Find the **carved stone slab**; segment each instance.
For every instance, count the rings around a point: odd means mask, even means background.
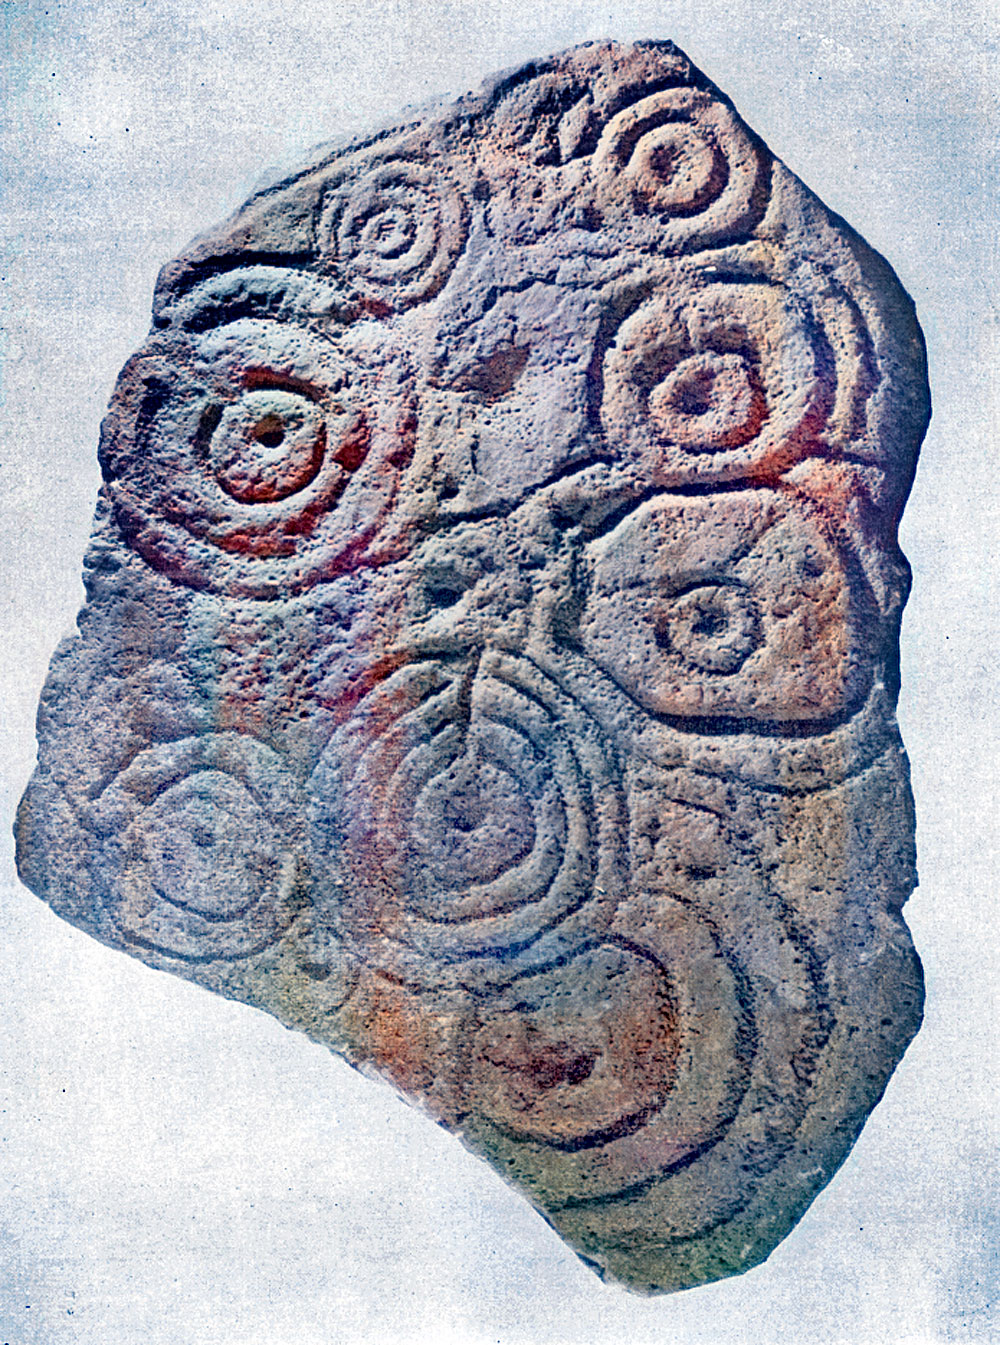
[[[721,94],[669,43],[589,45],[495,78],[482,94],[318,155],[304,170],[259,194],[160,273],[149,339],[124,368],[101,433],[102,490],[85,566],[88,604],[53,662],[39,712],[39,766],[18,814],[19,867],[26,883],[67,919],[112,946],[268,1012],[388,1080],[511,1180],[595,1270],[640,1291],[676,1290],[743,1270],[766,1257],[840,1165],[921,1019],[921,972],[899,912],[915,881],[908,769],[894,720],[898,626],[909,575],[894,535],[929,412],[922,343],[910,303],[887,265],[774,158]]]

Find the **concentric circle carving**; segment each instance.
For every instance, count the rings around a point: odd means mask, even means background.
[[[666,248],[682,247],[696,238],[701,246],[750,229],[760,211],[766,183],[767,157],[752,141],[730,108],[703,90],[672,87],[641,99],[614,116],[604,129],[594,155],[593,170],[600,205],[605,212],[639,221],[651,215],[657,222],[659,243]]]
[[[614,530],[587,547],[588,595],[579,618],[580,646],[646,713],[729,719],[744,731],[756,721],[825,721],[861,706],[871,684],[868,605],[818,511],[788,499],[782,491],[763,489],[722,491],[704,496],[660,493],[626,515]]]
[[[706,283],[666,289],[639,307],[621,324],[604,358],[600,418],[610,447],[643,466],[655,483],[671,484],[690,479],[725,479],[752,473],[778,473],[815,449],[833,399],[820,339],[805,307],[779,285],[751,282],[740,284]]]
[[[740,973],[709,926],[688,907],[663,895],[657,900],[655,937],[644,946],[633,937],[613,938],[549,970],[516,980],[494,1004],[473,1046],[469,1104],[487,1147],[529,1186],[544,1185],[555,1202],[610,1196],[684,1163],[719,1140],[732,1123],[751,1078],[753,1025],[741,1000]]]
[[[321,247],[326,265],[355,284],[363,297],[394,312],[433,297],[443,287],[465,242],[466,211],[458,189],[441,169],[415,160],[399,158],[377,163],[358,175],[341,181],[328,195],[320,227]]]
[[[223,409],[209,445],[210,471],[223,490],[241,504],[272,504],[307,489],[322,468],[327,447],[325,418],[319,403],[294,390],[276,387],[252,389]]]
[[[105,422],[102,459],[117,517],[131,544],[154,566],[190,586],[241,596],[273,596],[275,591],[294,592],[357,561],[377,534],[411,449],[412,416],[407,393],[393,372],[366,370],[334,342],[293,324],[243,319],[203,333],[154,340],[125,367],[114,408]]]
[[[543,972],[516,981],[489,1005],[487,1020],[473,1044],[469,1091],[473,1133],[489,1154],[530,1190],[543,1190],[555,1208],[579,1210],[581,1218],[616,1226],[630,1202],[665,1179],[692,1183],[704,1194],[658,1216],[664,1236],[694,1236],[741,1204],[760,1177],[792,1142],[803,1114],[811,1069],[830,1029],[811,957],[766,900],[755,903],[750,925],[744,903],[736,899],[731,915],[709,919],[696,903],[661,891],[624,902],[605,942]]]
[[[568,976],[564,967],[541,971],[519,980],[509,997],[517,1006],[499,1001],[473,1039],[470,1089],[478,1111],[511,1135],[568,1150],[591,1146],[634,1131],[665,1103],[675,1079],[679,1045],[676,1006],[667,976],[656,960],[629,948],[608,944],[585,950],[572,960]]]
[[[742,585],[730,583],[696,584],[662,601],[656,620],[655,642],[659,648],[676,652],[681,659],[697,671],[725,675],[737,672],[760,642],[760,616],[750,595]]]
[[[507,655],[473,656],[451,665],[434,661],[405,667],[368,695],[329,743],[310,783],[316,868],[337,874],[337,918],[359,954],[375,964],[418,966],[425,955],[454,962],[471,956],[509,958],[511,947],[532,945],[618,881],[611,827],[621,812],[603,743],[581,715],[575,721],[562,694],[527,662]]]
[[[277,941],[301,904],[302,865],[301,815],[295,789],[276,752],[240,734],[214,734],[154,746],[139,754],[104,790],[94,807],[93,820],[99,832],[114,826],[113,835],[105,845],[102,866],[107,882],[106,900],[113,923],[127,941],[178,958],[200,960],[245,958]]]

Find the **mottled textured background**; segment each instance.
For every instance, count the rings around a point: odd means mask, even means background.
[[[767,1264],[743,1277],[667,1301],[637,1302],[596,1282],[499,1180],[395,1099],[265,1017],[118,958],[61,923],[14,881],[6,822],[0,900],[4,1038],[0,1051],[0,1339],[12,1342],[338,1342],[342,1341],[569,1342],[988,1341],[996,1279],[996,1031],[987,989],[997,970],[988,935],[997,866],[989,848],[996,810],[993,617],[997,495],[990,469],[989,303],[996,217],[992,159],[997,29],[984,4],[744,7],[687,4],[547,7],[385,6],[374,19],[359,6],[214,4],[210,8],[159,0],[127,16],[114,5],[3,7],[10,104],[4,111],[4,374],[1,561],[5,580],[4,815],[8,819],[32,764],[32,715],[48,656],[80,605],[79,564],[97,489],[96,429],[117,368],[142,337],[155,270],[195,233],[239,204],[270,164],[283,165],[316,141],[391,117],[403,104],[468,89],[493,70],[597,35],[674,37],[795,172],[891,261],[915,301],[927,337],[936,410],[901,535],[916,581],[904,622],[900,721],[913,766],[922,884],[906,911],[928,975],[927,1021],[845,1167]]]

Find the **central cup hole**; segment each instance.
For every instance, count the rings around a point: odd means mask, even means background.
[[[476,794],[470,793],[463,798],[447,800],[443,809],[443,815],[446,826],[457,832],[468,834],[479,828],[485,820],[486,812],[481,799]]]
[[[676,390],[673,399],[678,410],[683,414],[691,416],[702,416],[712,408],[715,379],[713,372],[705,370],[693,374],[682,382]]]
[[[692,632],[696,635],[710,637],[721,635],[728,626],[728,617],[723,613],[709,609],[701,609],[692,624]]]
[[[650,166],[653,172],[665,183],[669,183],[678,171],[681,159],[681,153],[676,145],[666,144],[658,144],[650,156]]]
[[[266,448],[275,448],[281,445],[285,436],[285,427],[281,418],[275,414],[270,414],[265,416],[258,422],[253,431],[254,438]]]

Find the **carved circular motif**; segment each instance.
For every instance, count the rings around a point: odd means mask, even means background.
[[[727,479],[753,471],[778,473],[816,449],[832,400],[832,389],[822,371],[820,341],[808,313],[790,293],[778,285],[749,282],[742,284],[706,283],[663,293],[646,302],[623,322],[604,358],[601,421],[611,447],[643,465],[657,484],[673,484],[692,479]]]
[[[712,673],[729,674],[736,673],[760,642],[760,618],[748,593],[738,585],[715,583],[699,585],[662,601],[656,624],[656,642],[659,647],[673,651],[698,670]]]
[[[294,788],[276,753],[259,742],[238,734],[218,734],[186,739],[149,748],[137,756],[102,793],[93,812],[98,831],[113,823],[114,837],[106,843],[102,867],[109,883],[106,898],[113,922],[127,940],[178,958],[201,960],[242,958],[260,951],[279,938],[296,913],[301,877],[301,821]]]
[[[811,1071],[831,1029],[810,952],[760,893],[734,899],[723,917],[706,918],[694,900],[671,897],[656,884],[656,890],[624,902],[605,942],[552,968],[517,979],[487,1005],[483,1026],[472,1040],[469,1091],[471,1131],[491,1157],[530,1190],[544,1190],[556,1208],[572,1202],[595,1224],[615,1225],[616,1211],[604,1202],[654,1189],[656,1178],[683,1173],[698,1195],[680,1207],[661,1209],[657,1225],[663,1236],[691,1237],[738,1207],[759,1177],[792,1142],[805,1108]]]
[[[249,390],[239,401],[226,406],[210,442],[211,469],[221,488],[242,504],[265,504],[280,501],[306,488],[321,470],[326,450],[326,423],[319,405],[299,393],[278,387]]]
[[[265,320],[243,319],[203,333],[155,339],[125,367],[114,407],[103,427],[102,460],[118,520],[132,545],[154,566],[186,584],[239,596],[266,597],[296,591],[355,562],[378,531],[411,447],[412,417],[406,392],[392,373],[366,371],[337,344],[303,328]]]
[[[396,311],[433,297],[442,288],[464,244],[466,225],[465,206],[456,187],[441,170],[416,160],[390,159],[338,184],[328,196],[321,224],[321,245],[328,265],[349,278],[370,302]]]
[[[658,894],[652,907],[632,927],[627,916],[615,920],[625,937],[614,935],[555,966],[518,978],[489,1004],[472,1046],[468,1100],[488,1149],[530,1188],[537,1183],[561,1199],[604,1198],[682,1164],[720,1140],[732,1125],[753,1076],[754,1020],[741,999],[740,969],[699,914],[664,894]]]
[[[615,814],[617,796],[593,735],[567,721],[561,698],[533,668],[510,656],[473,656],[456,667],[435,660],[407,666],[369,694],[329,743],[310,782],[311,812],[317,871],[336,874],[338,922],[360,956],[376,965],[418,964],[429,954],[451,962],[474,954],[480,958],[532,943],[592,899],[596,885],[611,886],[611,859],[603,852],[605,824]]]
[[[495,1006],[473,1040],[470,1088],[479,1112],[513,1135],[558,1147],[588,1147],[638,1129],[666,1100],[672,1086],[679,1049],[676,1007],[668,981],[657,961],[628,948],[605,945],[580,953],[568,967],[540,972],[515,982],[516,1007]]]
[[[754,365],[742,354],[707,351],[683,359],[649,392],[648,406],[650,417],[658,433],[666,439],[696,451],[709,452],[737,446],[750,440],[759,432],[768,410]]]
[[[767,160],[726,105],[701,90],[673,87],[642,99],[614,116],[603,131],[594,156],[593,169],[600,207],[615,219],[623,213],[641,222],[648,215],[656,217],[660,244],[670,249],[697,237],[703,244],[749,229],[760,210]]]
[[[725,160],[717,145],[690,125],[669,122],[655,127],[640,138],[628,164],[641,190],[655,207],[670,215],[686,215],[700,212],[718,195],[724,183],[727,171]]]
[[[660,493],[625,516],[614,529],[587,547],[588,595],[579,618],[580,646],[647,713],[736,720],[743,732],[755,722],[782,720],[802,722],[832,719],[860,705],[870,686],[872,662],[867,643],[866,602],[858,584],[852,587],[845,562],[820,515],[771,487],[696,495]]]

